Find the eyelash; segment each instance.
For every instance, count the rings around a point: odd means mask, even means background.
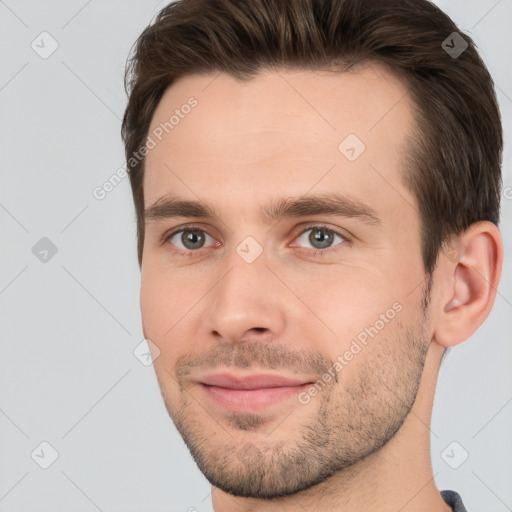
[[[323,230],[338,236],[344,241],[339,243],[333,248],[319,249],[315,249],[301,248],[314,257],[318,257],[327,252],[334,253],[342,249],[336,249],[336,247],[350,242],[350,238],[346,235],[339,232],[325,225],[317,224],[308,226],[304,229],[296,236],[294,240],[298,238],[308,231],[316,229]],[[177,234],[186,231],[198,231],[203,233],[207,233],[205,230],[196,225],[191,224],[183,226],[173,231],[169,235],[164,235],[162,244],[165,244]],[[196,250],[184,250],[176,248],[172,243],[174,248],[172,249],[177,255],[192,257],[205,248],[201,248]]]

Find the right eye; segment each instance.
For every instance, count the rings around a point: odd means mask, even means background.
[[[173,231],[164,238],[164,243],[170,242],[172,246],[176,247],[173,251],[182,255],[191,256],[195,253],[204,248],[205,241],[209,238],[216,241],[202,229],[197,226],[181,226],[180,228]],[[217,241],[216,243],[217,247],[219,244]]]

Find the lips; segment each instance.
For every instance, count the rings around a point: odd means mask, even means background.
[[[257,374],[245,376],[236,376],[225,373],[218,373],[205,376],[201,379],[201,383],[211,386],[241,390],[250,390],[266,388],[287,387],[295,386],[305,384],[309,382],[305,380],[289,378],[280,375],[264,374]]]
[[[311,381],[303,379],[286,377],[281,375],[263,374],[255,374],[243,376],[237,376],[227,373],[216,373],[203,376],[200,380],[200,384],[207,398],[216,405],[230,412],[253,412],[265,409],[296,396],[307,387],[311,385]]]

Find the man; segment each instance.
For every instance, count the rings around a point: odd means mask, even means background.
[[[471,336],[491,311],[501,271],[503,248],[498,228],[502,131],[492,81],[473,44],[439,8],[424,0],[377,1],[369,0],[250,0],[183,0],[165,7],[139,38],[126,75],[130,97],[122,125],[137,216],[143,329],[155,356],[154,366],[167,410],[203,474],[213,486],[212,501],[216,512],[285,510],[441,512],[466,510],[457,491],[437,490],[431,468],[429,430],[436,380],[444,352]]]

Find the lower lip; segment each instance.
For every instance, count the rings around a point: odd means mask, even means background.
[[[234,389],[201,384],[208,398],[230,412],[250,412],[259,411],[296,396],[311,385],[311,383],[307,383],[302,385],[270,388],[249,389]]]

